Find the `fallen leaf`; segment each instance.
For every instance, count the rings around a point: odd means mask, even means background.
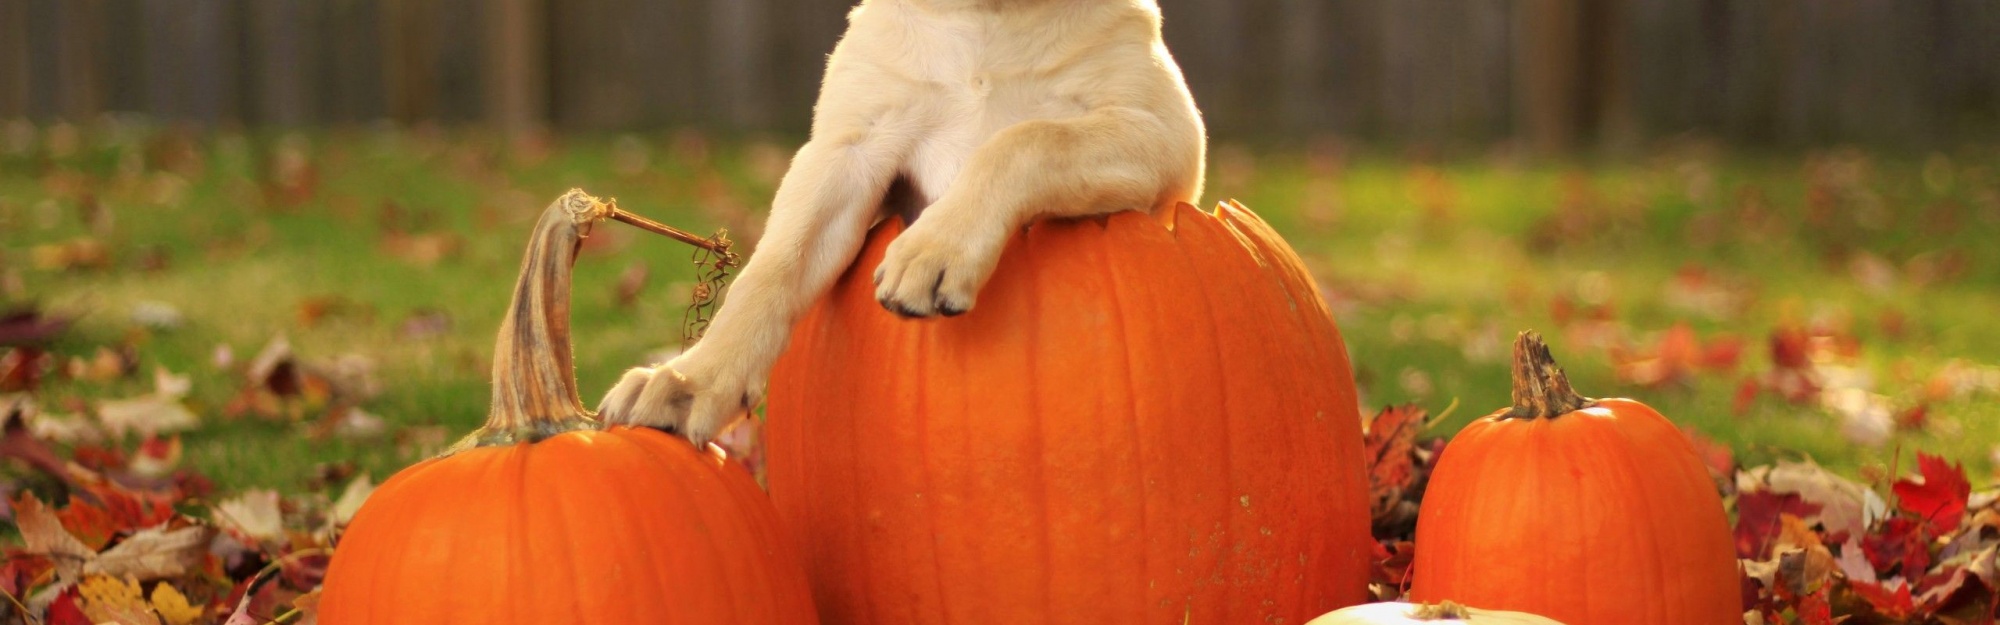
[[[0,313],[0,346],[14,347],[28,345],[43,345],[61,334],[69,327],[71,320],[67,318],[46,316],[40,311],[30,308],[23,308]]]
[[[36,415],[36,407],[26,395],[0,396],[0,457],[15,458],[48,475],[62,481],[73,488],[80,488],[80,481],[88,471],[71,462],[65,460],[43,440],[35,437],[27,422]]]
[[[97,555],[95,550],[79,540],[64,527],[58,516],[32,494],[24,491],[11,503],[15,516],[14,521],[21,535],[26,552],[49,556],[64,579],[76,580],[84,563]]]
[[[1768,491],[1758,490],[1741,492],[1737,498],[1738,520],[1734,531],[1739,557],[1750,559],[1761,559],[1770,553],[1773,544],[1783,529],[1782,516],[1787,515],[1803,518],[1815,515],[1820,511],[1820,505],[1804,501],[1797,493],[1776,493]]]
[[[349,522],[362,506],[375,489],[372,479],[367,475],[361,475],[353,480],[344,488],[340,497],[334,501],[329,512],[330,518],[334,525],[341,526]]]
[[[155,586],[149,601],[153,609],[167,625],[192,625],[202,619],[206,614],[204,607],[191,604],[185,595],[172,585],[167,583],[162,583]]]
[[[184,452],[184,447],[179,436],[163,438],[149,436],[141,442],[137,451],[127,466],[131,473],[139,477],[156,479],[168,476],[177,468]]]
[[[76,357],[71,358],[67,370],[68,376],[73,379],[97,382],[106,382],[125,378],[136,370],[136,354],[128,348],[117,350],[106,347],[99,347],[90,358]]]
[[[1788,592],[1798,596],[1823,593],[1829,589],[1832,573],[1838,569],[1835,559],[1825,547],[1815,544],[1808,547],[1785,551],[1779,558],[1778,578],[1786,584]]]
[[[113,437],[122,437],[128,433],[136,433],[142,436],[147,436],[191,430],[199,426],[200,418],[176,398],[152,394],[123,400],[106,400],[99,403],[97,411],[99,420]]]
[[[85,614],[79,605],[79,599],[72,584],[60,584],[49,588],[57,592],[46,603],[35,600],[48,592],[47,590],[30,599],[27,604],[31,611],[40,611],[35,608],[39,605],[46,605],[46,625],[96,625],[95,621]]]
[[[1917,480],[1903,479],[1896,482],[1893,487],[1900,509],[1919,515],[1938,534],[1948,534],[1958,527],[1966,508],[1971,487],[1964,474],[1962,465],[1949,463],[1940,457],[1919,453],[1918,461],[1921,478]]]
[[[221,527],[239,540],[251,545],[281,541],[285,537],[279,495],[275,490],[263,489],[253,489],[215,505],[214,518]]]
[[[138,582],[132,579],[122,579],[106,575],[90,575],[78,584],[79,605],[84,615],[98,623],[115,623],[121,625],[159,625],[160,621],[144,598]]]
[[[1870,581],[1850,581],[1849,588],[1864,600],[1875,613],[1890,619],[1902,620],[1912,616],[1917,608],[1909,586],[1906,582],[1899,580],[1891,584],[1881,584]]]
[[[1880,580],[1872,564],[1867,559],[1857,538],[1851,537],[1842,545],[1841,552],[1836,560],[1836,564],[1843,576],[1852,582],[1873,584]]]
[[[33,246],[30,250],[31,263],[35,268],[45,271],[93,270],[107,268],[112,264],[109,247],[101,241],[92,237],[78,237],[68,241]]]
[[[134,305],[130,315],[132,322],[141,326],[158,330],[170,330],[175,329],[183,325],[185,321],[184,315],[175,307],[168,303],[156,301],[143,301]]]
[[[213,535],[211,528],[198,525],[189,525],[170,529],[170,524],[141,529],[85,564],[85,572],[146,580],[176,577],[198,569],[207,553],[208,544]]]
[[[1818,506],[1817,514],[1799,515],[1804,519],[1819,523],[1830,533],[1858,536],[1866,532],[1869,525],[1887,514],[1887,503],[1871,490],[1859,483],[1837,475],[1808,460],[1803,462],[1783,461],[1774,466],[1743,473],[1739,477],[1748,477],[1754,483],[1744,484],[1740,478],[1738,487],[1748,490],[1765,489],[1775,493],[1797,493],[1804,501]]]
[[[1904,577],[1913,579],[1922,575],[1928,569],[1930,562],[1927,537],[1922,524],[1912,519],[1900,516],[1889,519],[1878,526],[1874,532],[1863,536],[1861,543],[1865,554],[1875,570],[1884,572],[1893,571]]]
[[[38,389],[42,378],[53,365],[53,357],[38,348],[30,347],[14,347],[0,354],[0,393],[24,392]]]
[[[462,245],[458,235],[449,232],[416,234],[394,232],[384,235],[381,241],[381,249],[386,254],[418,267],[425,268],[434,266],[457,255]]]
[[[332,419],[329,434],[335,437],[350,440],[360,440],[381,437],[387,430],[387,423],[380,417],[367,412],[357,407],[348,407],[331,413],[337,415]]]

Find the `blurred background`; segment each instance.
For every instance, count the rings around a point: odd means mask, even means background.
[[[1927,496],[1860,538],[1840,530],[1842,578],[1910,581],[1874,619],[1850,591],[1791,578],[1794,562],[1829,576],[1831,553],[1758,565],[1763,592],[1826,601],[1852,622],[1991,622],[1910,619],[1912,595],[1937,615],[1970,598],[1979,550],[1992,563],[1991,505],[2000,497],[2000,152],[2000,0],[1162,0],[1167,38],[1211,129],[1207,199],[1240,199],[1284,236],[1314,277],[1350,356],[1369,448],[1377,538],[1405,541],[1440,439],[1509,402],[1509,345],[1519,330],[1540,330],[1582,394],[1639,398],[1684,428],[1738,514],[1738,555],[1761,561],[1796,503],[1859,514],[1898,500],[1921,457]],[[0,0],[0,522],[50,502],[88,548],[147,554],[122,537],[171,519],[228,533],[191,553],[209,568],[129,579],[131,597],[177,589],[206,615],[175,622],[303,622],[334,536],[378,481],[442,449],[485,419],[496,335],[534,218],[567,188],[580,187],[644,215],[703,234],[725,230],[747,252],[808,124],[825,57],[841,33],[851,0]],[[624,370],[678,354],[703,273],[687,245],[606,223],[581,245],[571,301],[578,383],[589,406]],[[45,558],[13,545],[14,523],[0,523],[0,593],[58,624],[57,607],[96,606]],[[1953,540],[1915,532],[1949,503],[1977,514]],[[727,436],[740,461],[757,466],[756,419]],[[1759,482],[1820,489],[1788,504]],[[1222,308],[1227,288],[1185,294]],[[1761,597],[1766,613],[1811,614]]]
[[[1851,142],[1905,148],[1947,145],[1993,136],[2000,119],[2000,4],[1988,0],[1161,0],[1169,41],[1218,140],[1275,142],[1320,136],[1448,147],[1519,138],[1539,149],[1634,148],[1650,139],[1692,133],[1745,145],[1791,147]],[[814,0],[0,0],[0,118],[85,120],[113,110],[199,124],[297,127],[387,120],[595,130],[695,127],[712,130],[802,132],[825,56],[843,29],[848,1]]]
[[[1404,403],[1441,416],[1425,436],[1442,436],[1507,401],[1507,343],[1518,329],[1541,328],[1586,394],[1640,396],[1713,443],[1720,480],[1732,463],[1813,458],[1839,470],[1891,475],[1920,449],[1964,462],[1983,480],[2000,461],[2000,216],[2000,1],[1972,0],[1162,0],[1167,38],[1212,129],[1208,199],[1242,199],[1284,234],[1312,270],[1345,334],[1367,413]],[[187,450],[179,465],[233,487],[317,488],[325,475],[387,474],[472,428],[483,417],[492,338],[531,218],[571,186],[622,199],[626,207],[700,233],[725,228],[748,250],[809,118],[821,71],[851,2],[820,0],[0,0],[0,397],[31,397],[42,414],[34,431],[64,452],[175,441]],[[674,354],[696,275],[686,247],[619,228],[600,228],[577,266],[577,366],[588,404],[626,368]]]

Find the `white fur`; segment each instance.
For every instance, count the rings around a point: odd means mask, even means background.
[[[875,274],[878,298],[888,310],[910,317],[950,316],[970,310],[1010,236],[1040,216],[1080,216],[1193,202],[1199,197],[1205,147],[1204,129],[1180,73],[1160,39],[1160,16],[1155,0],[865,0],[850,14],[848,31],[830,57],[810,136],[780,184],[764,236],[702,341],[669,363],[628,371],[599,407],[605,421],[667,428],[704,443],[763,399],[768,373],[785,346],[793,323],[856,257],[868,229],[884,216],[884,194],[899,177],[913,189],[922,215],[892,243]]]

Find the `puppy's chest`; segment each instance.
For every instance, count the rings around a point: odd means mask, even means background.
[[[904,170],[927,203],[942,193],[956,178],[968,158],[998,132],[1025,121],[1073,117],[1087,112],[1080,99],[1062,87],[1060,67],[1048,67],[1037,55],[1025,54],[983,36],[935,42],[940,53],[923,66],[920,85],[909,104],[920,122],[919,137]]]

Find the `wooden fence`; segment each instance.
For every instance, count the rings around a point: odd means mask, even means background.
[[[1169,40],[1217,137],[1249,139],[1294,138],[1328,134],[1400,142],[1480,143],[1517,135],[1554,147],[1695,132],[1748,143],[1783,145],[1851,141],[1924,147],[2000,137],[2000,3],[1993,0],[1162,0]],[[107,111],[134,111],[169,120],[290,126],[389,120],[537,124],[588,130],[684,125],[793,132],[805,127],[824,57],[840,34],[849,2],[841,0],[0,0],[0,118],[86,118]]]

